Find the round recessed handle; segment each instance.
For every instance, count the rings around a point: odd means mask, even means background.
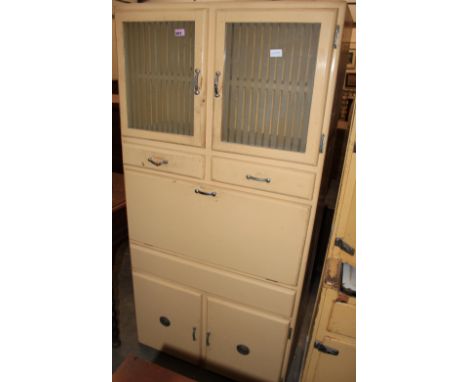
[[[161,316],[159,320],[162,325],[166,327],[169,327],[171,323],[169,319],[167,317],[163,316]]]
[[[250,352],[250,350],[248,346],[241,344],[240,344],[236,346],[238,353],[240,353],[242,355],[248,355]]]

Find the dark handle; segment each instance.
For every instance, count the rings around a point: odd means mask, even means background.
[[[339,351],[330,347],[329,347],[318,341],[315,341],[314,346],[318,351],[328,354],[336,356],[339,354]]]
[[[246,175],[246,179],[248,180],[252,180],[260,182],[271,183],[271,178],[267,177],[268,178],[261,178],[250,175]]]
[[[211,333],[209,332],[207,332],[206,335],[206,346],[210,346],[210,337]]]
[[[163,326],[168,327],[169,327],[171,323],[170,324],[170,320],[167,317],[163,316],[160,317],[160,322]]]
[[[352,256],[354,256],[355,252],[355,250],[352,246],[345,242],[342,238],[338,237],[335,241],[335,246],[339,247],[341,249],[348,254]]]
[[[244,355],[248,355],[250,352],[250,350],[248,346],[242,344],[238,344],[240,345],[237,345],[237,350],[240,354]]]
[[[214,95],[216,98],[220,97],[219,86],[219,78],[221,74],[220,70],[215,73],[214,88]]]
[[[159,160],[156,161],[151,158],[147,158],[148,162],[158,167],[165,164],[168,164],[168,161],[163,159]]]
[[[192,336],[193,341],[196,341],[196,327],[193,327]]]
[[[214,197],[218,194],[215,192],[206,192],[201,190],[197,188],[197,189],[194,190],[195,193],[207,196],[211,196]]]

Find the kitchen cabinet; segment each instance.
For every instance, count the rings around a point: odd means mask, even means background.
[[[351,30],[345,2],[285,1],[253,1],[231,2],[181,0],[116,5],[115,17],[117,41],[123,154],[132,267],[134,278],[139,341],[157,349],[174,353],[240,380],[281,381],[286,374],[319,197],[328,140],[336,121],[337,89],[346,64],[344,39]],[[161,317],[166,317],[171,325],[161,323]]]

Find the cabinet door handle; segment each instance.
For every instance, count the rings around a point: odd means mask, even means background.
[[[218,194],[215,192],[206,192],[201,190],[197,188],[194,191],[195,193],[207,196],[211,196],[214,197]]]
[[[355,252],[355,249],[350,245],[343,240],[343,238],[337,237],[335,240],[335,245],[348,254],[352,256],[354,256]]]
[[[268,178],[261,178],[250,175],[246,175],[246,179],[248,180],[252,180],[260,182],[271,183],[271,178],[267,177]]]
[[[196,341],[196,327],[193,327],[192,336],[193,341]]]
[[[194,80],[194,93],[195,95],[199,95],[200,93],[199,79],[200,69],[195,69]]]
[[[165,164],[168,164],[168,161],[163,159],[157,160],[151,159],[153,158],[147,158],[148,162],[158,167]]]
[[[319,341],[315,341],[314,346],[318,351],[328,354],[336,356],[339,354],[339,350],[334,349],[325,345]]]
[[[206,335],[206,346],[210,346],[210,337],[211,333],[209,332],[207,332]]]
[[[216,71],[215,75],[214,84],[214,96],[218,98],[221,95],[219,89],[219,79],[221,75],[221,73],[220,71]]]

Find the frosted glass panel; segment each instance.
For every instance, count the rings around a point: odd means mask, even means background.
[[[222,141],[305,153],[317,55],[320,30],[320,23],[226,23],[226,32],[225,69],[223,87]]]
[[[195,22],[124,22],[127,103],[128,111],[128,127],[138,129],[184,135],[193,135],[194,127],[194,86],[193,82],[194,70],[194,48]]]

